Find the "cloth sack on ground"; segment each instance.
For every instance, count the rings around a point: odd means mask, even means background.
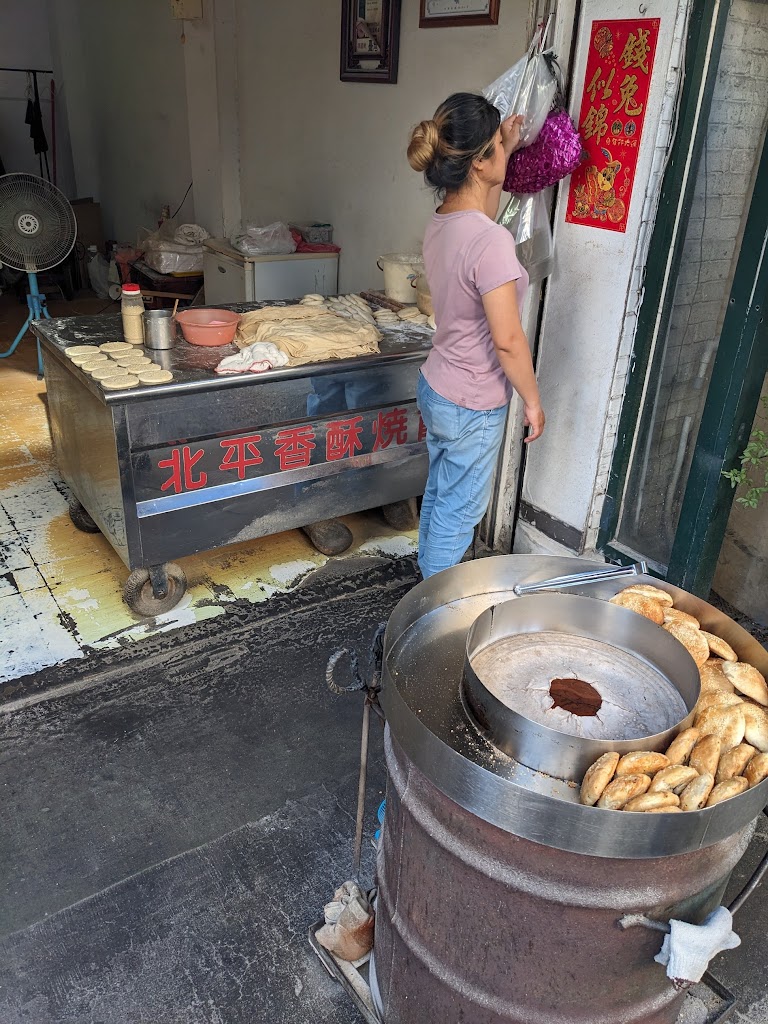
[[[347,881],[336,891],[333,900],[324,906],[325,924],[316,932],[316,938],[321,945],[339,959],[354,963],[360,963],[372,949],[374,933],[374,913],[367,896],[354,881]]]
[[[288,365],[293,366],[328,360],[342,359],[378,353],[382,334],[372,325],[364,324],[344,318],[322,307],[301,306],[267,307],[241,315],[235,342],[241,348],[260,342],[270,342],[287,355]]]
[[[661,950],[653,959],[667,968],[666,972],[675,987],[679,989],[700,981],[713,958],[722,951],[735,948],[741,944],[741,940],[732,930],[733,917],[726,908],[721,906],[707,916],[702,925],[694,925],[674,919],[670,921],[671,932],[665,936]]]

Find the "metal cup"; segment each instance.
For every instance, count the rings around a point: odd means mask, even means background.
[[[175,323],[172,311],[165,309],[145,311],[143,315],[145,339],[145,347],[158,350],[174,348],[176,334]]]

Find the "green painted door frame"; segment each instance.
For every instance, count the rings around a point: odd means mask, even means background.
[[[657,571],[671,581],[704,596],[709,592],[733,499],[731,485],[721,476],[722,470],[734,467],[746,442],[755,414],[768,359],[763,313],[766,282],[765,238],[768,225],[768,183],[764,147],[717,355],[669,565]],[[623,547],[617,538],[623,497],[635,447],[645,443],[650,424],[642,414],[646,395],[654,387],[663,371],[664,339],[668,330],[698,168],[703,149],[729,7],[725,0],[694,0],[687,38],[685,78],[681,96],[678,125],[662,187],[660,203],[649,252],[643,303],[639,315],[633,356],[602,519],[598,546],[612,561],[631,562],[645,554]]]
[[[768,366],[768,324],[765,317],[765,305],[768,293],[768,140],[764,139],[762,151],[736,269],[693,456],[667,574],[669,581],[703,597],[709,595],[734,498],[734,491],[722,472],[736,467],[750,435]]]

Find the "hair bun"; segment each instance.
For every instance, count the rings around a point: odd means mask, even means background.
[[[425,172],[433,162],[438,152],[440,141],[440,135],[438,126],[434,120],[422,121],[413,129],[407,152],[408,161],[413,169],[419,172]]]

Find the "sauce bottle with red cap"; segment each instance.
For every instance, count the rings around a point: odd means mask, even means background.
[[[145,309],[139,285],[128,283],[122,286],[121,303],[121,309],[124,337],[126,342],[136,346],[144,345],[144,333],[143,314]]]

